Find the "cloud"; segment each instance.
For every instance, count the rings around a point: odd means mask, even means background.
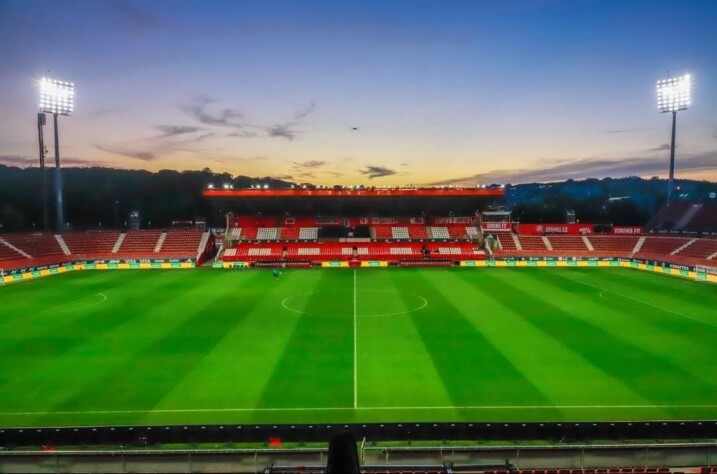
[[[314,169],[321,168],[329,163],[325,161],[315,160],[312,160],[304,162],[293,162],[294,168],[297,169]]]
[[[296,112],[294,116],[294,120],[301,120],[305,118],[313,112],[315,108],[315,104],[316,103],[312,102],[305,107]]]
[[[366,176],[370,179],[378,178],[382,177],[391,176],[397,174],[397,171],[385,167],[379,166],[372,166],[368,165],[365,169],[358,171],[362,174]]]
[[[717,139],[717,132],[716,132],[712,134],[712,138]]]
[[[293,181],[294,179],[295,178],[291,175],[277,175],[279,176],[274,176],[273,178],[278,180]]]
[[[9,166],[27,167],[28,166],[39,165],[39,158],[31,158],[26,156],[16,155],[0,155],[0,164],[3,164]]]
[[[163,134],[158,137],[161,138],[171,137],[179,135],[193,133],[202,130],[200,127],[193,126],[171,125],[158,125],[154,128],[158,130]]]
[[[312,113],[315,108],[315,103],[313,102],[296,112],[291,120],[273,125],[274,126],[263,127],[266,131],[268,137],[284,138],[290,141],[294,140],[300,132],[294,128],[300,124],[302,120]]]
[[[295,112],[291,119],[270,125],[250,123],[244,120],[244,114],[237,109],[225,108],[218,112],[209,111],[209,106],[215,102],[212,98],[202,97],[195,100],[194,104],[179,107],[186,113],[196,120],[206,125],[237,128],[242,131],[229,133],[226,137],[239,138],[253,138],[261,135],[272,138],[281,138],[291,141],[295,139],[300,132],[296,128],[304,119],[315,110],[315,103],[311,103]]]
[[[651,152],[664,151],[672,149],[671,148],[671,146],[668,142],[657,147],[648,149],[645,151]]]
[[[191,139],[185,140],[181,143],[191,142],[195,143],[203,141],[216,135],[213,133],[207,133],[193,138]]]
[[[245,126],[235,120],[243,118],[243,114],[238,110],[229,108],[225,108],[217,113],[212,113],[207,110],[209,105],[215,101],[209,98],[199,98],[195,104],[181,107],[181,109],[198,121],[207,125],[230,127],[241,128]]]
[[[667,161],[650,156],[627,157],[621,160],[614,160],[599,158],[587,158],[575,160],[553,162],[553,165],[543,164],[532,169],[498,169],[468,176],[453,178],[427,183],[429,185],[472,185],[484,183],[510,183],[551,182],[572,179],[636,176],[652,176],[665,174],[668,166]],[[677,161],[677,169],[681,172],[714,170],[717,163],[717,150],[696,154],[680,156]]]
[[[271,127],[266,127],[267,135],[270,137],[278,137],[285,138],[290,141],[294,139],[297,135],[297,131],[292,129],[293,125],[288,123],[286,124],[278,124]]]
[[[334,177],[339,177],[344,176],[344,173],[333,171],[321,171],[321,173],[327,174]]]
[[[101,151],[112,154],[127,157],[144,161],[152,161],[158,158],[157,154],[151,151],[147,151],[131,150],[126,148],[120,147],[111,147],[98,145],[94,145],[95,148]]]
[[[0,155],[0,164],[11,166],[24,168],[31,167],[39,167],[39,158],[35,157],[30,157],[19,155]],[[79,159],[81,158],[66,157],[68,158],[61,158],[61,165],[64,166],[68,165],[73,166],[87,167],[108,166],[108,163],[98,161]],[[46,167],[54,168],[54,158],[46,157]]]
[[[604,131],[601,133],[608,134],[617,134],[636,133],[640,132],[653,130],[654,129],[646,128],[636,128],[634,129],[617,129]]]
[[[244,131],[240,132],[233,132],[226,134],[227,137],[238,138],[253,138],[258,136],[258,133],[254,132]]]

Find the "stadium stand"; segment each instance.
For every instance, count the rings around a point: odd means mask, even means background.
[[[447,227],[429,227],[429,233],[432,238],[437,239],[450,239],[450,236]]]
[[[681,257],[687,257],[699,259],[707,259],[711,256],[717,253],[717,238],[704,238],[697,240],[690,245],[678,251],[676,254]]]
[[[162,233],[160,230],[135,230],[127,233],[117,253],[117,256],[132,257],[139,257],[153,254]]]
[[[282,240],[298,240],[300,233],[300,227],[290,226],[292,227],[283,227],[277,229],[277,236]]]
[[[545,244],[545,242],[541,236],[518,236],[521,246],[524,251],[543,253],[548,250]]]
[[[703,204],[686,224],[684,230],[692,232],[710,232],[717,233],[717,202],[713,201],[708,201]]]
[[[640,237],[638,236],[614,236],[592,235],[587,237],[593,246],[595,255],[602,256],[629,257],[631,254]]]
[[[379,240],[389,240],[393,238],[392,226],[388,225],[384,226],[372,226],[372,238]]]
[[[575,256],[588,256],[592,254],[590,250],[588,249],[582,236],[549,236],[548,239],[552,248],[552,254],[563,254],[567,252]]]
[[[197,254],[199,245],[203,234],[202,230],[169,230],[158,252],[161,257],[166,258],[176,257],[180,258],[183,256]]]
[[[518,250],[515,239],[514,238],[514,234],[508,234],[504,233],[501,235],[497,235],[495,236],[499,243],[503,251],[509,252],[513,252]]]
[[[683,201],[677,201],[668,206],[661,208],[648,222],[645,227],[650,231],[671,230],[676,229],[676,225],[684,214],[690,208],[690,203]]]
[[[466,226],[448,226],[447,229],[448,229],[449,237],[452,239],[467,239],[467,233]]]
[[[408,227],[409,238],[412,240],[421,240],[428,239],[428,231],[425,226],[421,225],[422,226],[414,226]]]
[[[299,237],[298,235],[299,240],[318,240],[318,227],[301,227],[299,231]]]
[[[475,239],[480,237],[481,233],[479,229],[477,227],[473,226],[468,226],[464,229],[466,229],[466,233],[468,238],[471,239]]]
[[[258,230],[258,228],[254,227],[242,227],[240,230],[242,238],[242,240],[248,240],[250,241],[257,240]]]
[[[310,256],[325,260],[350,260],[357,256],[362,259],[379,259],[393,261],[397,261],[404,257],[423,258],[423,248],[428,250],[430,256],[434,258],[443,255],[450,255],[454,260],[469,259],[485,259],[485,253],[475,245],[468,243],[426,243],[406,242],[399,244],[394,244],[387,242],[353,243],[319,242],[314,243],[294,242],[271,243],[253,242],[240,244],[225,251],[223,260],[230,261],[255,261],[262,257],[281,258],[284,252],[287,259]]]
[[[38,259],[59,256],[63,256],[64,253],[57,240],[54,234],[46,233],[32,233],[28,234],[5,234],[3,237],[7,242],[34,258]]]
[[[0,239],[0,261],[7,261],[19,259],[26,259],[27,257],[23,255],[13,248],[9,246],[5,243],[4,239]]]
[[[116,231],[91,231],[89,232],[66,232],[61,235],[63,239],[69,249],[71,254],[79,258],[104,258],[110,255],[115,244],[120,236],[120,232]]]
[[[658,258],[662,256],[667,256],[688,242],[691,239],[679,237],[666,237],[648,236],[639,251],[635,256],[639,258]]]
[[[255,239],[258,240],[279,240],[279,229],[275,227],[262,227],[258,229]]]
[[[242,229],[237,227],[238,228],[231,228],[226,232],[225,237],[229,240],[233,241],[237,241],[241,239],[242,237]]]
[[[408,229],[407,227],[400,227],[394,226],[396,227],[391,227],[391,230],[392,238],[396,240],[406,240],[410,239]]]

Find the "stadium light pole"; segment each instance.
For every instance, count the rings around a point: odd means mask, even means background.
[[[57,208],[56,213],[56,229],[59,233],[64,227],[64,212],[62,188],[62,180],[60,163],[58,117],[59,115],[70,116],[73,111],[74,105],[74,84],[69,82],[61,81],[51,78],[43,77],[40,81],[40,106],[41,112],[49,113],[53,114],[54,124],[55,158],[55,181],[56,203]]]
[[[38,131],[39,153],[40,168],[42,177],[42,193],[43,215],[43,230],[48,232],[49,228],[47,198],[47,177],[45,165],[45,151],[43,127],[46,123],[46,117],[45,113],[39,112],[38,115]]]
[[[676,122],[677,112],[681,110],[685,110],[690,106],[691,94],[691,77],[689,73],[682,76],[669,78],[657,81],[657,100],[658,108],[662,114],[672,112],[672,128],[670,154],[669,174],[667,194],[667,206],[671,204],[674,187],[675,144],[676,134]]]

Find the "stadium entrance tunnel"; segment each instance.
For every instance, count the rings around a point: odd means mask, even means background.
[[[400,292],[392,289],[358,289],[354,290],[319,291],[300,293],[285,297],[281,302],[281,306],[286,310],[297,315],[315,317],[338,318],[376,318],[408,315],[422,310],[428,306],[428,299],[418,294]]]

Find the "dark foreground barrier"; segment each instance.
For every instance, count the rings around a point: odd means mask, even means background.
[[[0,446],[79,445],[110,445],[143,446],[172,443],[190,443],[266,442],[272,437],[288,442],[325,442],[337,431],[348,430],[358,439],[366,438],[375,441],[466,440],[502,440],[511,441],[540,439],[558,441],[645,439],[656,440],[683,440],[717,438],[717,421],[673,421],[667,422],[497,423],[402,423],[358,424],[272,425],[205,425],[41,428],[22,428],[0,429]]]

